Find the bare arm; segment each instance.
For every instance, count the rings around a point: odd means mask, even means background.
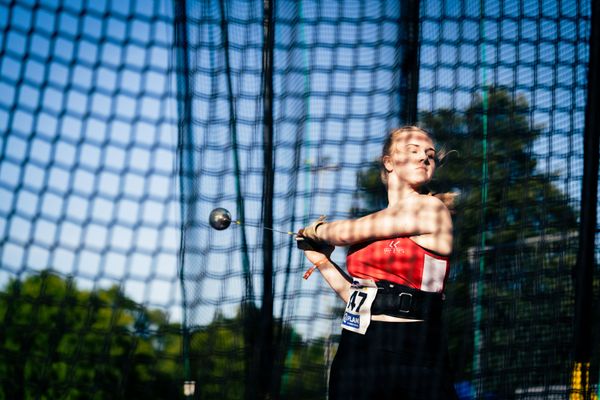
[[[436,245],[430,249],[445,254],[450,254],[452,246],[452,223],[449,211],[441,201],[433,196],[420,195],[409,199],[401,204],[354,220],[341,220],[319,225],[316,232],[318,239],[333,245],[349,245],[370,240],[404,236],[422,236]]]
[[[349,276],[336,264],[332,260],[327,260],[329,261],[319,266],[319,270],[321,274],[329,285],[340,297],[344,302],[347,302],[349,297],[349,291],[351,284],[351,280]]]
[[[304,253],[306,257],[313,265],[318,264],[318,268],[321,274],[332,289],[342,298],[344,302],[347,302],[349,295],[349,290],[352,280],[340,267],[331,260],[330,256],[334,246],[328,246],[330,247],[319,250],[305,250]]]

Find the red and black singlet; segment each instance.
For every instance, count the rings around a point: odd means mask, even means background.
[[[399,237],[362,243],[351,246],[346,260],[348,273],[356,278],[371,279],[376,281],[385,280],[428,292],[442,293],[447,279],[449,268],[449,258],[429,251],[420,246],[408,237]]]

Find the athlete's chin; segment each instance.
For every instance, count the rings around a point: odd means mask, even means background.
[[[425,185],[426,185],[431,181],[431,177],[420,177],[413,179],[411,183],[410,181],[411,186],[416,189],[420,188]]]
[[[425,180],[428,182],[432,179],[433,171],[428,170],[424,168],[417,168],[412,175],[412,179],[421,181]]]

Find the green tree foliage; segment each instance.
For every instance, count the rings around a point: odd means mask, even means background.
[[[568,197],[557,188],[552,179],[559,178],[557,174],[542,173],[536,169],[537,161],[533,152],[534,142],[540,137],[541,129],[533,124],[531,117],[532,112],[525,98],[521,96],[514,98],[505,89],[491,88],[488,101],[487,122],[487,142],[488,192],[486,206],[486,217],[487,245],[511,243],[543,234],[559,233],[576,228],[576,214],[568,203]],[[465,111],[445,109],[422,113],[420,119],[422,127],[432,134],[435,140],[448,155],[426,190],[435,193],[454,192],[460,194],[456,203],[456,212],[461,217],[456,219],[455,247],[460,250],[479,245],[479,234],[482,230],[481,219],[482,202],[481,198],[483,154],[483,103],[481,98],[475,97]],[[361,206],[354,209],[354,215],[362,215],[387,205],[386,192],[379,177],[379,160],[375,160],[367,169],[360,172],[357,177],[360,192]]]
[[[163,312],[146,308],[126,297],[118,287],[88,291],[79,289],[73,279],[64,279],[48,271],[21,280],[11,280],[0,293],[0,399],[183,399],[182,330],[179,323],[170,323]],[[196,399],[244,399],[245,390],[253,390],[252,382],[247,381],[246,360],[247,350],[243,331],[247,317],[258,312],[254,309],[228,319],[218,312],[210,324],[190,330],[190,351],[192,379],[196,381]],[[287,324],[276,321],[279,354],[283,354],[278,370],[273,373],[274,380],[280,380],[278,392],[286,399],[321,399],[326,391],[325,341],[307,342]]]
[[[245,390],[253,390],[255,383],[247,381],[249,375],[245,372],[246,361],[245,357],[252,354],[246,346],[244,335],[244,324],[248,323],[248,314],[258,316],[258,310],[246,308],[234,318],[227,318],[218,313],[209,325],[196,329],[191,335],[192,370],[196,372],[197,388],[200,399],[244,399]],[[272,393],[280,393],[280,398],[289,399],[323,399],[326,392],[326,372],[324,340],[306,341],[290,326],[277,319],[274,325],[276,326],[274,351],[275,367],[272,373]]]
[[[126,297],[117,287],[92,292],[79,290],[72,279],[65,280],[47,271],[20,281],[12,279],[0,296],[0,399],[107,399],[130,398],[175,398],[181,387],[173,378],[178,370],[179,344],[179,328],[168,324],[163,312],[147,310]]]
[[[420,114],[421,126],[429,132],[447,155],[426,191],[434,193],[458,192],[454,209],[455,242],[450,283],[448,287],[446,312],[451,355],[458,379],[474,380],[472,368],[473,350],[473,313],[474,287],[479,282],[477,299],[482,306],[482,353],[480,374],[489,374],[486,390],[511,396],[517,387],[567,383],[569,352],[572,338],[573,292],[571,278],[576,242],[573,237],[577,227],[576,211],[569,205],[569,197],[557,187],[558,173],[540,171],[534,149],[540,142],[541,128],[533,123],[531,110],[526,99],[501,88],[490,88],[485,119],[483,100],[475,96],[464,111],[444,109]],[[386,192],[379,180],[379,160],[356,176],[361,193],[353,214],[362,215],[387,205]],[[487,173],[487,200],[482,202],[484,133],[483,124],[486,119]],[[481,253],[481,236],[485,229],[485,248]],[[483,276],[479,274],[480,260],[483,267]]]

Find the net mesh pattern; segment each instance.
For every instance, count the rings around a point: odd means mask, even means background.
[[[153,4],[144,2],[4,1],[0,3],[0,148],[0,271],[1,359],[0,398],[75,398],[170,397],[180,392],[179,383],[173,379],[180,366],[179,329],[170,322],[182,320],[177,263],[179,229],[175,174],[176,122],[171,55],[173,32],[172,5],[165,2]]]
[[[195,381],[195,398],[250,398],[256,384],[251,373],[263,297],[264,114],[263,1],[86,2],[74,1],[0,1],[0,131],[0,242],[0,398],[180,398],[182,380]],[[447,290],[445,322],[455,385],[461,398],[564,398],[571,390],[574,290],[572,274],[577,252],[590,29],[590,2],[481,1],[420,1],[417,124],[430,132],[438,145],[452,151],[428,188],[435,193],[455,192],[455,244]],[[406,123],[403,112],[409,93],[404,74],[409,45],[407,2],[313,1],[275,1],[273,61],[274,195],[274,238],[272,370],[268,371],[272,398],[326,398],[328,371],[338,344],[344,305],[316,272],[307,281],[301,278],[308,265],[291,234],[323,214],[332,220],[356,217],[386,207],[377,162],[386,133]],[[207,217],[216,206],[230,210],[234,221],[226,230],[212,230]],[[598,348],[592,358],[592,382],[598,382]],[[334,251],[333,260],[345,267],[346,248]],[[598,296],[598,268],[593,279]]]

